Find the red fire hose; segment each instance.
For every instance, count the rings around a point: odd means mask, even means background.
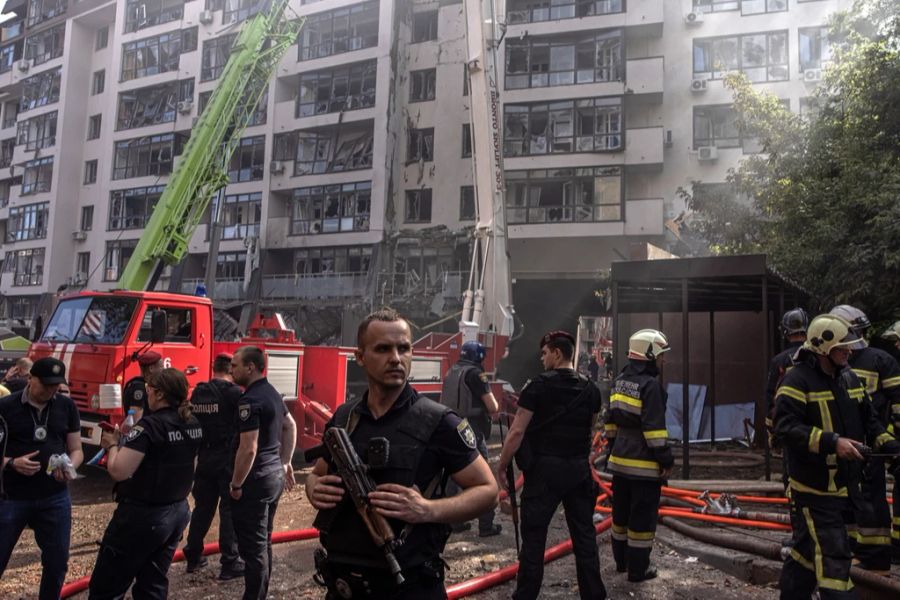
[[[313,539],[317,538],[319,534],[318,530],[310,528],[311,529],[294,530],[282,532],[275,532],[272,536],[272,543],[275,544],[294,541],[299,541]],[[90,575],[64,585],[60,593],[61,598],[68,598],[87,589],[90,581]],[[203,546],[202,556],[219,553],[219,545],[217,541]],[[180,562],[184,560],[184,555],[182,550],[177,550],[174,555],[172,563]]]
[[[673,508],[663,508],[659,509],[659,516],[669,516],[745,527],[754,527],[762,529],[766,529],[784,531],[791,531],[790,525],[765,521],[745,519],[706,514],[694,513],[686,510]],[[596,509],[602,513],[607,514],[611,513],[613,509],[601,506]]]

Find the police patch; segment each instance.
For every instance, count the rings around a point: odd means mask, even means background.
[[[475,450],[477,445],[475,434],[473,430],[466,419],[464,419],[458,424],[457,429],[458,433],[464,444],[469,448]]]
[[[241,421],[247,421],[250,416],[250,405],[241,405],[239,408],[239,417]]]
[[[134,425],[128,432],[125,437],[126,442],[131,442],[135,440],[143,431],[143,427],[138,425]]]
[[[144,391],[142,390],[136,390],[133,394],[133,398],[136,400],[142,400],[144,396]]]

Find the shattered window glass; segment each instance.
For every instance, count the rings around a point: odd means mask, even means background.
[[[193,79],[177,81],[150,87],[142,88],[119,93],[116,130],[122,130],[148,126],[175,121],[177,114],[177,103],[181,100],[190,100],[193,95]]]
[[[222,73],[230,56],[232,47],[238,34],[230,34],[208,41],[204,41],[202,49],[201,70],[201,74],[200,81],[206,81],[218,78]]]
[[[108,226],[108,230],[123,230],[144,228],[150,217],[164,190],[164,186],[153,186],[110,191],[110,204]]]
[[[379,4],[377,0],[310,15],[300,33],[298,44],[298,61],[314,59],[376,46],[378,42],[378,16]]]
[[[572,34],[561,36],[527,38],[507,41],[505,84],[506,89],[516,89],[591,83],[621,80],[623,73],[623,35],[621,30],[612,30],[593,34]]]
[[[424,129],[410,129],[408,137],[407,162],[425,161],[426,162],[433,161],[434,131],[433,127]]]
[[[404,216],[404,221],[408,223],[426,223],[431,221],[432,215],[432,190],[428,188],[424,189],[410,190],[406,190],[406,202]]]
[[[63,23],[50,29],[32,35],[27,38],[25,44],[25,58],[33,61],[33,65],[36,66],[53,59],[62,56],[64,47],[65,23]]]
[[[228,171],[229,182],[233,183],[262,180],[265,166],[265,136],[255,136],[241,139],[230,160]]]
[[[372,107],[375,103],[376,69],[376,61],[367,61],[366,63],[344,66],[329,70],[301,74],[295,116],[300,117]]]
[[[427,70],[412,71],[410,74],[410,93],[409,102],[429,101],[435,99],[436,85],[436,69],[425,69]]]
[[[612,97],[522,105],[507,104],[505,108],[504,151],[506,156],[536,155],[554,153],[620,151],[624,148],[622,105],[621,97]]]
[[[507,216],[510,224],[541,224],[561,222],[597,222],[622,220],[622,173],[620,167],[599,167],[594,168],[516,171],[508,172],[506,198]]]
[[[310,187],[295,189],[293,193],[293,205],[291,227],[291,235],[299,235],[356,231],[368,231],[371,207],[371,182],[361,182]]]
[[[142,77],[178,70],[181,53],[196,50],[197,36],[197,27],[169,33],[124,44],[123,45],[121,79],[123,82]]]
[[[50,147],[55,145],[55,141],[58,111],[53,111],[18,123],[17,128],[17,145],[25,145],[27,151],[35,150]]]
[[[61,67],[35,75],[24,80],[22,96],[19,109],[20,113],[35,108],[58,102],[60,93]]]

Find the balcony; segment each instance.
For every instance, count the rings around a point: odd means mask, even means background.
[[[626,137],[625,164],[631,166],[662,168],[664,145],[664,127],[652,127],[628,129]]]
[[[513,0],[508,3],[507,8],[508,36],[518,37],[527,31],[527,35],[543,35],[567,31],[580,31],[618,27],[636,28],[637,35],[661,36],[664,18],[663,0],[572,0],[568,3],[559,2],[551,6],[520,0]],[[619,6],[626,9],[624,13],[619,11]]]
[[[664,89],[665,66],[663,57],[651,57],[653,58],[632,59],[626,61],[626,78],[625,85],[627,93],[636,95],[647,94],[659,94],[661,99]]]
[[[291,275],[271,275],[263,277],[263,285],[262,296],[267,299],[301,299],[363,297],[366,293],[367,272],[359,273],[334,273]]]
[[[625,131],[625,151],[597,152],[554,153],[525,156],[505,157],[504,162],[505,170],[512,171],[534,169],[557,169],[590,167],[618,166],[623,164],[631,166],[652,166],[661,168],[663,163],[664,135],[664,127],[650,127],[646,128],[630,128]]]

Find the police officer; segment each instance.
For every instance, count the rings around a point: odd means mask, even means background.
[[[809,598],[817,585],[821,599],[858,597],[850,579],[851,551],[846,527],[854,521],[854,506],[859,506],[861,499],[860,484],[863,458],[856,444],[867,441],[880,452],[897,453],[900,446],[879,422],[862,382],[848,367],[851,346],[861,338],[852,331],[850,323],[838,316],[827,314],[814,318],[808,327],[808,339],[798,352],[794,368],[786,373],[776,393],[775,431],[786,446],[792,517],[794,525],[792,546],[780,578],[781,599],[786,600]]]
[[[498,413],[499,405],[492,392],[483,368],[483,361],[486,355],[486,348],[478,341],[467,341],[462,345],[459,360],[446,374],[443,385],[441,399],[442,404],[452,409],[459,415],[467,419],[475,434],[478,451],[486,461],[489,459],[486,441],[490,436],[491,428],[491,417]],[[502,530],[501,525],[494,523],[494,508],[478,516],[480,538],[498,535]],[[448,495],[457,492],[451,480],[448,484]],[[454,532],[465,528],[454,524]]]
[[[618,572],[628,572],[629,582],[640,582],[657,577],[657,570],[650,566],[650,555],[657,525],[657,515],[662,483],[671,473],[675,461],[668,441],[665,419],[667,394],[658,380],[659,368],[670,348],[663,333],[653,329],[643,329],[634,333],[629,340],[628,364],[614,381],[611,392],[609,414],[605,428],[610,445],[608,467],[613,474],[613,506],[612,549]]]
[[[0,399],[0,447],[3,451],[0,488],[0,517],[0,578],[4,571],[19,537],[26,526],[34,531],[35,540],[41,551],[42,572],[39,595],[40,600],[58,600],[65,577],[69,555],[71,520],[71,502],[67,484],[71,477],[63,468],[47,471],[49,458],[55,454],[67,454],[76,469],[83,461],[79,414],[71,398],[58,392],[59,386],[65,382],[65,364],[58,359],[47,357],[33,362],[25,388]]]
[[[193,481],[195,460],[202,440],[202,429],[187,400],[188,381],[182,372],[169,368],[153,374],[146,383],[148,411],[123,437],[119,432],[103,432],[100,445],[108,451],[107,469],[116,484],[114,493],[117,507],[104,534],[89,585],[89,599],[94,600],[122,598],[133,582],[132,593],[135,598],[150,599],[165,599],[168,592],[168,570],[178,543],[191,515],[187,499]]]
[[[857,528],[853,546],[855,563],[862,568],[886,574],[891,570],[891,513],[886,494],[885,461],[879,457],[870,457],[863,466],[862,493],[862,504],[857,507]],[[849,347],[852,351],[849,361],[850,366],[865,386],[877,417],[886,430],[892,423],[892,406],[900,406],[900,366],[891,355],[880,349],[869,347],[864,338],[871,324],[864,312],[850,305],[840,305],[832,308],[831,313],[839,316],[850,322],[852,331],[861,339]]]
[[[152,375],[162,370],[164,366],[161,355],[154,351],[149,351],[140,355],[137,360],[141,371],[141,375],[133,378],[127,382],[123,391],[123,407],[126,412],[130,409],[135,409],[134,422],[139,421],[147,407],[147,397],[145,383]]]
[[[894,501],[893,506],[892,530],[891,534],[892,560],[892,564],[900,564],[900,502]],[[900,434],[900,403],[895,401],[891,407],[891,415],[890,424],[888,430],[895,436]],[[894,343],[894,344],[900,356],[900,321],[897,321],[881,335],[886,339]],[[900,472],[897,471],[897,465],[894,465],[893,473],[894,475],[894,484],[892,496],[894,499],[900,498]]]
[[[11,392],[15,392],[24,389],[28,382],[28,376],[33,365],[32,359],[26,357],[20,357],[10,369],[6,373],[2,382],[5,387]]]
[[[230,497],[228,488],[230,452],[235,434],[238,403],[242,394],[240,387],[233,383],[230,373],[232,355],[224,353],[215,357],[213,365],[213,378],[207,383],[201,383],[195,389],[191,397],[193,412],[201,424],[204,433],[198,459],[192,493],[195,502],[184,550],[188,574],[206,565],[208,561],[202,554],[204,537],[209,529],[218,505],[219,513],[219,546],[221,554],[221,569],[218,580],[225,581],[243,576],[244,562],[239,558],[231,516]]]
[[[564,508],[574,550],[579,593],[582,599],[598,600],[607,597],[600,573],[598,552],[592,519],[598,488],[592,477],[588,461],[593,423],[601,407],[601,396],[596,384],[574,371],[575,338],[565,331],[550,331],[540,341],[542,365],[545,371],[525,385],[521,392],[516,415],[501,453],[497,472],[500,485],[507,489],[515,483],[507,480],[506,470],[514,456],[525,477],[522,499],[522,545],[516,589],[512,597],[518,600],[538,598],[542,582],[544,552],[549,524],[560,503]]]
[[[245,564],[244,577],[245,583],[244,600],[262,600],[266,598],[272,566],[271,538],[278,502],[283,490],[292,488],[294,482],[291,463],[296,441],[296,426],[286,407],[281,395],[265,378],[266,360],[262,350],[254,346],[243,346],[234,353],[231,364],[233,382],[245,388],[238,405],[236,448],[230,485],[232,520],[239,553]]]
[[[425,600],[446,598],[442,552],[450,531],[447,524],[471,519],[496,505],[498,489],[485,460],[477,453],[475,436],[468,424],[450,410],[419,395],[407,382],[412,359],[412,343],[410,325],[390,308],[368,315],[359,325],[356,360],[367,371],[368,389],[359,401],[339,406],[327,428],[339,426],[347,429],[353,444],[363,461],[371,438],[387,438],[389,446],[387,466],[369,473],[378,485],[375,492],[369,494],[370,505],[387,519],[396,534],[405,536],[405,542],[394,551],[406,582],[398,586],[387,567],[384,556],[372,540],[361,517],[327,459],[318,459],[306,482],[307,497],[319,511],[315,523],[328,558],[316,566],[328,589],[327,599],[366,598],[389,600]],[[463,490],[453,497],[443,497],[435,486],[446,472]]]

